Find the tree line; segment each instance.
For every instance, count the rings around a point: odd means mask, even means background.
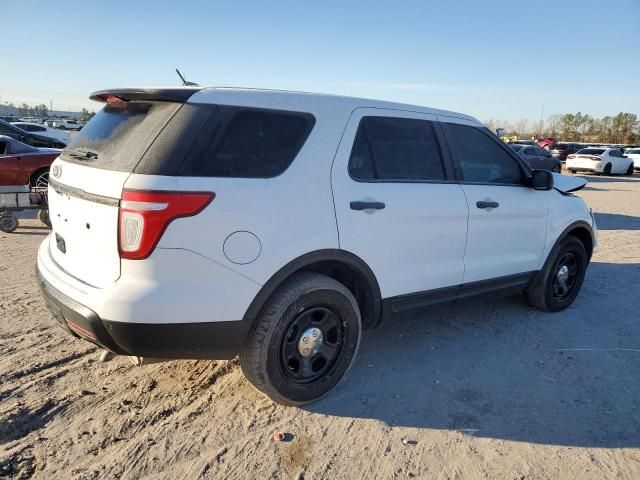
[[[484,122],[487,127],[493,131],[501,127],[507,136],[517,136],[521,138],[533,138],[550,136],[555,137],[562,141],[571,142],[626,144],[640,144],[640,122],[636,114],[621,112],[613,116],[607,116],[600,118],[595,118],[589,115],[578,112],[550,116],[545,121],[531,122],[525,119],[512,123],[490,119]]]
[[[10,102],[6,104],[6,106],[18,109],[18,115],[21,117],[37,117],[48,118],[50,115],[50,111],[46,104],[41,104],[33,106],[23,103],[21,105],[17,106]],[[86,108],[82,108],[78,120],[82,122],[86,122],[95,115],[95,112],[89,112]]]

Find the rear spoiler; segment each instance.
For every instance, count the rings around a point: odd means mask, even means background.
[[[129,88],[113,89],[96,91],[90,95],[90,99],[96,101],[104,103],[121,102],[125,102],[139,100],[184,103],[195,93],[202,89],[202,87],[175,87],[173,88]]]

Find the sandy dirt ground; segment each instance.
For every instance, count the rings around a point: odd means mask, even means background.
[[[64,334],[45,309],[34,280],[34,254],[48,232],[35,220],[25,220],[17,233],[0,235],[0,477],[55,479],[116,478],[126,479],[261,478],[301,479],[440,478],[570,479],[640,478],[640,176],[633,177],[589,177],[590,183],[581,194],[595,211],[600,229],[600,246],[589,269],[583,291],[572,307],[561,313],[545,314],[528,307],[519,297],[434,309],[417,319],[393,321],[377,330],[366,332],[354,367],[332,395],[308,408],[283,408],[256,393],[243,377],[236,361],[175,361],[138,367],[122,357],[100,364],[98,348]],[[275,444],[271,439],[274,429],[289,433],[291,441]]]

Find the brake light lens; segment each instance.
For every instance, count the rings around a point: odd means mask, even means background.
[[[153,251],[167,227],[174,219],[196,215],[209,205],[215,197],[214,192],[189,192],[130,190],[124,189],[120,204],[119,213],[119,248],[121,258],[125,259],[138,260],[147,258]]]

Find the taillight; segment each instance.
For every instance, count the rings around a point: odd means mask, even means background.
[[[215,194],[211,192],[182,192],[164,191],[130,190],[124,189],[120,204],[119,213],[119,249],[121,258],[135,260],[147,258],[151,254],[168,225],[176,218],[192,216],[198,214],[215,198]]]

